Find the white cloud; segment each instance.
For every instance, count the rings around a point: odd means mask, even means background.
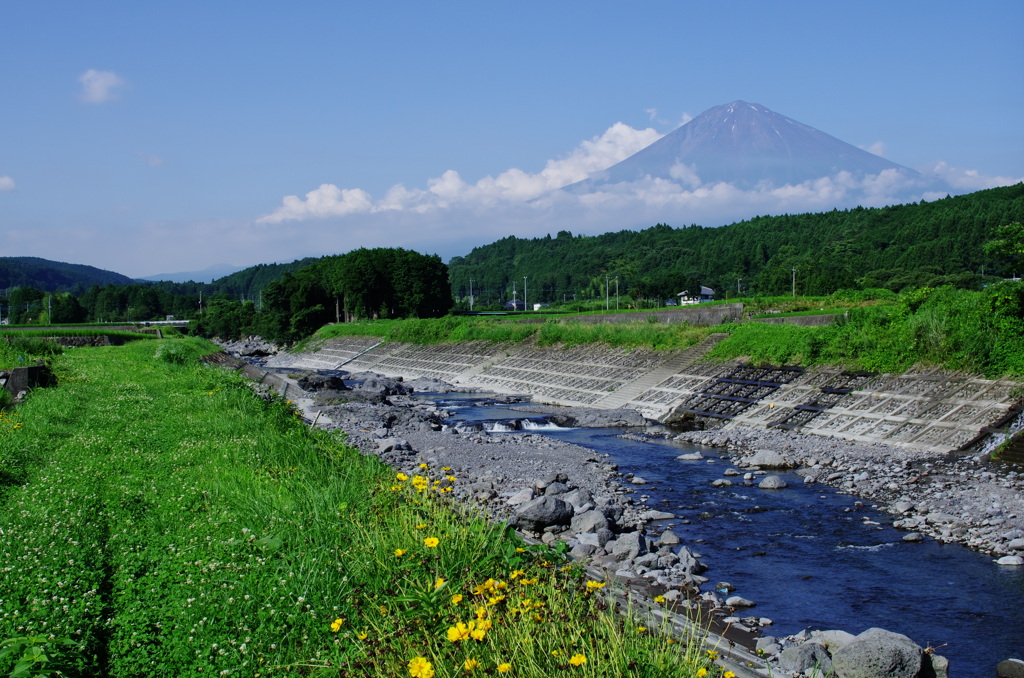
[[[347,214],[389,211],[409,211],[421,213],[436,209],[449,209],[460,205],[477,207],[532,200],[548,192],[584,179],[592,172],[607,168],[656,141],[662,135],[651,128],[639,130],[618,122],[603,134],[586,141],[564,158],[548,161],[542,171],[532,174],[513,167],[495,177],[487,176],[472,184],[467,182],[454,170],[448,170],[440,176],[427,180],[427,189],[408,189],[401,185],[393,186],[381,200],[375,202],[371,195],[362,189],[342,189],[332,184],[325,184],[306,194],[305,199],[292,195],[284,197],[281,206],[271,213],[258,218],[258,223],[279,223],[283,221],[343,216]]]
[[[82,85],[81,99],[87,103],[103,103],[117,98],[116,90],[124,85],[125,81],[115,73],[110,71],[98,71],[94,69],[90,69],[77,78]]]
[[[15,190],[15,182],[11,177],[3,174],[0,178],[0,192],[7,192]]]
[[[794,185],[763,185],[748,191],[724,182],[712,184],[701,181],[698,168],[678,163],[667,178],[652,178],[616,184],[600,184],[589,192],[558,191],[620,161],[661,137],[654,129],[635,129],[619,122],[600,135],[583,142],[564,157],[548,161],[540,171],[532,173],[515,168],[471,182],[452,169],[426,181],[424,187],[394,186],[378,199],[361,189],[324,184],[302,196],[286,196],[276,210],[259,218],[256,223],[273,227],[252,230],[235,247],[251,250],[261,244],[271,250],[275,260],[350,250],[359,247],[400,246],[452,256],[509,235],[536,237],[566,229],[579,233],[600,233],[628,228],[645,228],[655,224],[716,226],[760,215],[824,211],[862,206],[872,207],[942,197],[948,192],[962,193],[1021,181],[1010,177],[986,177],[974,172],[957,170],[941,163],[917,176],[890,169],[864,178],[843,172]]]
[[[998,186],[1008,186],[1024,181],[1024,177],[990,176],[981,175],[977,170],[962,170],[950,166],[943,161],[936,164],[927,171],[939,177],[959,192],[970,192]]]

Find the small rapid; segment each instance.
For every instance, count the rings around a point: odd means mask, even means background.
[[[732,486],[712,487],[730,465],[718,449],[666,441],[640,441],[620,437],[621,430],[559,427],[540,417],[524,417],[524,412],[480,398],[449,395],[430,398],[453,413],[449,426],[498,433],[529,431],[574,443],[607,455],[622,473],[632,473],[649,481],[633,494],[635,501],[678,517],[649,524],[652,533],[671,528],[708,566],[709,587],[716,582],[728,582],[744,597],[757,602],[756,615],[774,620],[764,633],[783,637],[806,629],[841,629],[855,634],[875,626],[900,633],[950,659],[952,677],[991,677],[999,660],[1024,655],[1024,568],[996,566],[992,558],[956,544],[946,544],[930,539],[917,543],[904,542],[891,517],[850,496],[820,485],[807,485],[797,474],[781,474],[789,486],[781,490],[762,490],[734,476]],[[679,454],[700,452],[704,459],[679,460]]]

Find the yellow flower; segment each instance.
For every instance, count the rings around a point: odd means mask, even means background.
[[[697,678],[704,678],[707,674],[707,669],[702,667],[698,670],[697,675],[696,673]]]
[[[434,537],[427,537],[423,542],[426,547],[431,548],[437,547],[439,543],[439,539]]]
[[[562,655],[561,651],[556,649],[551,652],[552,655],[557,657],[558,656]]]
[[[723,678],[736,678],[735,674],[731,671],[727,671],[723,674]]]
[[[408,552],[404,549],[397,549],[393,552],[396,557],[400,557],[406,554]]]
[[[662,595],[658,595],[653,598],[654,602],[659,603],[664,603],[666,598]]]
[[[438,577],[435,581],[434,585],[434,589],[435,591],[439,589],[443,586],[444,586],[446,582],[443,578]]]
[[[331,623],[330,627],[331,631],[336,633],[339,632],[344,623],[344,618],[337,618]]]
[[[478,641],[483,641],[487,631],[491,629],[492,626],[490,621],[485,619],[477,621],[472,621],[469,623],[470,633],[471,637]]]
[[[487,611],[485,607],[481,606],[475,610],[475,616],[479,619],[484,619],[487,615]]]
[[[570,664],[574,666],[580,666],[586,663],[587,660],[584,654],[575,654],[569,661]]]
[[[448,628],[447,633],[447,637],[450,642],[458,642],[469,638],[471,629],[464,622],[460,622],[453,626]]]
[[[415,529],[420,530],[425,529],[427,526],[427,524],[419,524],[415,526]]]
[[[408,664],[409,673],[412,678],[433,678],[435,673],[430,662],[425,657],[414,657]]]
[[[471,658],[465,660],[463,664],[463,669],[468,672],[480,666],[479,661]]]
[[[714,650],[708,650],[707,653],[711,660],[717,659],[718,655],[718,652]]]
[[[646,633],[647,629],[647,628],[642,626],[638,626],[637,629],[638,632],[642,634],[642,633]]]
[[[591,580],[586,582],[586,588],[593,590],[602,588],[607,584],[604,582],[600,582]]]
[[[420,469],[424,469],[424,470],[429,468],[427,464],[425,463],[420,463],[419,466]]]
[[[497,671],[502,674],[507,673],[511,670],[512,667],[510,663],[502,663],[497,666]]]
[[[513,570],[510,574],[510,579],[515,579],[521,576],[526,573],[522,570]]]
[[[361,640],[364,640],[368,637],[368,633],[365,631],[361,631],[356,633],[357,638]]]
[[[400,481],[405,481],[409,479],[409,478],[406,474],[402,473],[398,473],[397,475],[396,473],[396,478]]]
[[[463,595],[461,594],[456,594],[451,597],[451,603],[452,605],[456,605],[460,603],[463,599]]]

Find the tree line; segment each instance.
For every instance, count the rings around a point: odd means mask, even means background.
[[[447,267],[437,255],[426,255],[399,248],[363,248],[341,255],[324,257],[267,285],[262,294],[259,307],[251,301],[239,302],[222,296],[211,301],[195,323],[194,330],[201,335],[233,339],[248,335],[259,335],[274,342],[288,342],[308,336],[326,323],[370,319],[419,318],[439,317],[448,313],[452,306]]]
[[[507,237],[449,261],[453,295],[460,308],[468,308],[471,294],[476,310],[497,307],[516,296],[522,300],[524,284],[529,303],[602,298],[616,286],[635,300],[652,299],[656,304],[702,285],[715,289],[718,297],[745,295],[773,296],[793,293],[804,295],[826,295],[841,289],[882,288],[897,291],[911,287],[950,285],[978,289],[983,285],[1023,271],[1013,269],[1009,261],[983,248],[1001,226],[1024,221],[1024,184],[906,205],[754,218],[715,229],[693,225],[677,229],[662,223],[641,231],[626,230],[595,236],[574,235],[568,231],[533,239]]]

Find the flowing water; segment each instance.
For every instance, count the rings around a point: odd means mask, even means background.
[[[802,477],[783,474],[790,487],[773,491],[744,486],[710,487],[730,465],[717,450],[686,444],[663,442],[639,442],[618,437],[619,429],[565,429],[505,407],[480,405],[480,398],[432,397],[454,413],[454,419],[495,431],[529,430],[608,454],[622,473],[633,473],[650,481],[633,495],[651,507],[675,513],[678,518],[650,524],[655,531],[669,526],[708,566],[709,585],[725,581],[738,588],[735,593],[758,603],[749,613],[774,620],[766,634],[785,636],[807,628],[845,630],[855,634],[874,626],[904,634],[950,659],[953,677],[994,677],[997,662],[1012,657],[1024,658],[1024,568],[997,566],[992,558],[953,544],[902,542],[902,533],[891,526],[892,518],[828,487],[804,484]],[[707,459],[700,461],[680,461],[677,455],[700,450]]]

